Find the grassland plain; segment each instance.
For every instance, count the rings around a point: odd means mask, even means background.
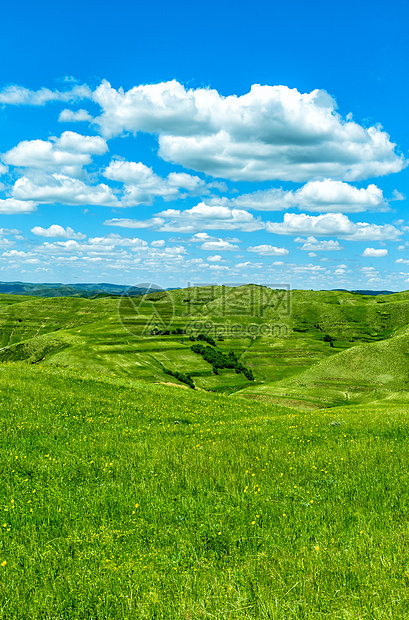
[[[8,362],[0,365],[0,512],[0,618],[7,620],[39,619],[46,620],[220,619],[409,619],[408,407],[384,404],[308,412],[208,393],[48,366]]]

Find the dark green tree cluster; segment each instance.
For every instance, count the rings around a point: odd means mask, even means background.
[[[168,369],[164,368],[163,369],[164,373],[174,377],[180,381],[180,382],[184,383],[190,387],[190,388],[195,389],[195,385],[190,375],[187,375],[178,371],[172,371]]]
[[[175,328],[177,329],[171,331],[167,329],[166,330],[162,330],[156,327],[151,330],[150,334],[155,336],[164,335],[181,335],[185,334],[185,330],[181,328]]]
[[[324,336],[323,339],[324,342],[329,342],[331,348],[332,347],[334,346],[334,338],[328,334]]]
[[[205,342],[214,347],[216,344],[213,338],[212,337],[205,334],[198,334],[196,338],[198,341],[202,341]]]
[[[151,330],[150,334],[154,336],[165,335],[170,335],[170,330],[162,330],[156,327]]]
[[[243,373],[248,380],[253,381],[254,377],[252,371],[241,363],[237,358],[236,354],[231,350],[227,355],[216,349],[211,346],[205,346],[198,343],[191,346],[193,352],[203,356],[204,360],[212,365],[214,374],[218,374],[218,370],[223,368],[234,369],[236,373]]]

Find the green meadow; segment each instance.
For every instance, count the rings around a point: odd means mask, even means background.
[[[31,298],[8,295],[0,296],[0,511],[0,618],[53,620],[170,619],[398,619],[409,618],[409,497],[408,492],[409,404],[407,400],[409,293],[372,297],[342,292],[293,291],[290,309],[272,296],[254,313],[254,286],[224,292],[219,286],[173,291],[171,301],[157,293],[136,299]],[[241,363],[254,372],[254,382],[231,368],[215,369],[190,348],[199,334],[206,331],[214,337],[214,349],[224,354],[234,351]],[[186,374],[194,380],[195,390],[164,370]],[[159,329],[167,316],[171,316],[170,330]],[[287,331],[273,332],[276,325],[285,326]],[[151,334],[153,328],[170,333]]]

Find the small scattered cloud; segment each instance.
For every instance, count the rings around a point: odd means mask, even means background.
[[[75,111],[68,109],[63,109],[60,113],[58,120],[60,122],[89,122],[93,120],[93,118],[86,109],[80,109]]]
[[[79,232],[77,234],[72,228],[68,227],[64,228],[59,225],[55,224],[46,229],[38,226],[33,227],[31,230],[32,233],[37,236],[57,238],[75,239],[82,240],[87,236]]]
[[[192,243],[196,243],[200,242],[202,243],[206,241],[213,241],[217,240],[217,237],[214,237],[205,232],[198,232],[188,239],[188,242]]]
[[[160,229],[163,224],[164,224],[165,220],[161,218],[154,217],[149,219],[143,220],[139,220],[127,218],[112,218],[114,219],[104,221],[103,224],[109,226],[114,226],[123,228],[138,229],[149,228],[156,229]]]
[[[207,241],[200,246],[200,249],[210,251],[231,251],[240,249],[238,246],[227,241],[222,239],[217,240],[219,241]]]
[[[362,254],[361,255],[361,256],[366,257],[383,257],[387,255],[388,254],[388,250],[386,249],[382,249],[366,248]]]
[[[207,259],[208,262],[214,262],[212,263],[219,262],[223,259],[222,258],[221,255],[211,255],[213,256],[208,256]]]
[[[0,228],[0,235],[20,235],[21,231],[17,229]]]
[[[18,106],[22,105],[41,106],[53,101],[70,102],[74,102],[83,99],[92,99],[92,90],[86,85],[76,85],[70,90],[62,91],[43,88],[35,91],[16,85],[10,85],[0,90],[0,104],[7,105],[14,105]]]
[[[288,255],[289,253],[288,249],[282,247],[278,247],[270,245],[260,245],[258,246],[252,246],[247,248],[247,251],[256,253],[260,255],[268,256],[270,255],[279,256]]]
[[[302,243],[301,250],[312,252],[321,251],[338,251],[344,249],[339,243],[338,241],[330,240],[318,240],[312,236],[305,239],[298,237],[293,240],[297,243]]]
[[[393,192],[393,195],[391,199],[389,200],[396,201],[401,201],[406,199],[406,196],[402,193],[395,189]]]

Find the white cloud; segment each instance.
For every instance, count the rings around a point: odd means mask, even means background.
[[[55,224],[46,229],[38,226],[31,229],[31,232],[35,235],[45,237],[62,238],[83,240],[87,236],[79,232],[77,234],[71,227],[64,228],[59,225]]]
[[[81,109],[74,111],[69,109],[65,109],[61,111],[58,120],[60,122],[77,122],[92,121],[93,118],[86,109]]]
[[[8,172],[8,167],[4,165],[0,162],[0,175],[5,174]]]
[[[23,105],[42,106],[49,102],[54,101],[71,102],[83,99],[90,99],[92,95],[91,89],[86,85],[76,85],[71,90],[65,91],[51,90],[46,88],[42,88],[36,91],[33,91],[23,87],[15,85],[11,85],[4,88],[0,91],[0,104],[13,105]]]
[[[16,250],[11,250],[2,253],[2,257],[9,258],[24,258],[33,256],[33,254],[29,252],[20,251]]]
[[[195,234],[187,241],[195,243],[197,242],[212,241],[217,240],[217,238],[215,237],[210,236],[208,233],[204,232],[199,232]]]
[[[284,248],[279,248],[274,246],[268,245],[258,245],[260,246],[255,246],[247,248],[248,251],[257,253],[260,255],[277,255],[275,256],[284,255],[288,255],[289,253],[288,249]]]
[[[388,254],[388,250],[386,249],[382,249],[366,248],[362,254],[361,255],[361,256],[368,257],[383,257],[387,255]]]
[[[105,184],[101,184],[94,186],[90,186],[81,181],[62,174],[52,174],[41,178],[37,183],[24,176],[17,180],[13,188],[13,195],[20,200],[34,200],[39,203],[59,203],[69,205],[95,205],[117,207],[121,205],[111,188]]]
[[[231,206],[238,206],[251,209],[265,211],[273,211],[284,210],[295,207],[299,209],[315,212],[338,213],[353,213],[367,211],[388,211],[389,207],[383,196],[382,190],[372,183],[366,188],[359,189],[347,183],[330,179],[325,179],[321,181],[311,181],[296,191],[273,188],[268,190],[260,190],[253,193],[241,195],[225,202]]]
[[[37,206],[35,202],[31,201],[32,200],[26,201],[18,200],[14,198],[9,198],[5,199],[0,199],[0,214],[14,214],[31,213],[37,210]]]
[[[151,247],[160,248],[164,247],[165,245],[165,241],[163,240],[155,240],[150,243]]]
[[[19,235],[20,231],[18,229],[14,229],[0,228],[0,235]]]
[[[57,202],[72,205],[96,205],[118,207],[128,207],[137,206],[142,204],[151,205],[156,197],[160,196],[165,200],[184,198],[186,194],[180,194],[180,185],[202,188],[204,193],[208,192],[206,184],[196,177],[186,174],[176,174],[164,179],[155,174],[152,169],[141,163],[130,162],[115,160],[105,169],[103,175],[112,180],[127,183],[122,189],[115,189],[104,183],[91,186],[76,178],[66,174],[33,172],[32,170],[16,181],[13,190],[14,197],[23,200],[34,200],[44,203],[50,203]],[[247,222],[254,219],[252,215],[236,210],[232,213],[226,208],[231,217],[232,222],[240,217],[243,221],[243,214],[247,214]],[[73,143],[73,148],[77,148],[76,140],[73,136],[79,136],[70,132],[64,132],[72,136],[62,135],[66,138],[62,143],[66,148],[71,139]],[[153,226],[159,220],[152,220]],[[177,215],[180,211],[175,211],[171,213]],[[142,224],[138,227],[150,227]],[[16,158],[12,160],[17,163]]]
[[[333,251],[342,250],[343,246],[340,245],[338,241],[330,240],[317,240],[315,237],[311,236],[305,239],[298,237],[294,240],[297,243],[303,243],[301,250],[312,252],[321,251]]]
[[[208,256],[207,259],[208,262],[220,262],[222,259],[221,255],[211,255],[213,256]]]
[[[383,196],[382,190],[372,183],[366,188],[359,189],[346,183],[329,179],[321,181],[310,181],[293,194],[299,208],[304,209],[309,211],[339,213],[354,213],[369,210],[379,210],[383,211],[388,210],[388,206]]]
[[[218,241],[208,241],[204,243],[199,248],[203,250],[218,251],[229,251],[236,250],[240,249],[239,246],[233,244],[223,239],[219,239]]]
[[[134,185],[149,188],[158,184],[162,179],[153,173],[152,169],[140,162],[136,162],[119,160],[112,160],[107,168],[106,167],[103,173],[105,177],[111,180],[119,181],[128,185]]]
[[[73,153],[82,153],[96,155],[102,155],[108,151],[107,142],[99,136],[86,136],[70,131],[66,131],[61,134],[60,138],[50,138],[53,142],[56,149]]]
[[[350,120],[345,120],[337,113],[335,100],[323,90],[316,90],[304,94],[284,86],[267,86],[253,85],[250,92],[242,96],[221,96],[215,89],[186,89],[174,80],[169,82],[137,86],[126,92],[113,89],[106,80],[93,92],[93,99],[102,107],[102,114],[95,120],[104,136],[120,135],[124,132],[147,132],[159,135],[159,155],[164,159],[216,177],[253,181],[281,179],[299,182],[327,178],[356,180],[400,171],[405,166],[404,158],[395,153],[395,146],[380,126],[365,128]]]
[[[99,136],[85,136],[69,131],[65,131],[60,138],[52,137],[47,141],[39,140],[23,141],[3,155],[2,159],[5,163],[13,166],[29,168],[37,170],[53,172],[61,172],[73,176],[81,175],[83,166],[90,164],[92,160],[91,155],[103,155],[108,149],[105,140]]]
[[[135,206],[143,204],[150,205],[153,203],[155,197],[160,196],[167,200],[178,197],[178,187],[171,186],[163,179],[154,173],[153,170],[142,163],[114,160],[109,165],[103,172],[104,176],[110,180],[119,181],[125,184],[125,190],[122,200],[123,206]]]
[[[133,248],[147,248],[148,244],[146,241],[136,237],[132,238],[127,238],[117,234],[112,233],[101,237],[88,238],[89,243],[93,245],[109,246],[113,245],[118,246],[127,246]]]
[[[183,211],[171,209],[158,213],[156,216],[170,220],[160,229],[166,231],[174,231],[193,232],[204,228],[216,230],[241,230],[249,232],[257,230],[263,229],[265,225],[262,221],[246,211],[239,209],[233,209],[223,206],[209,205],[202,202],[192,208]]]
[[[295,205],[292,191],[285,191],[280,188],[272,188],[267,190],[260,190],[247,194],[243,194],[229,200],[226,199],[225,204],[244,208],[262,211],[279,211],[287,209]]]
[[[216,184],[208,184],[197,176],[195,176],[185,173],[170,173],[167,177],[163,178],[155,174],[152,169],[141,162],[136,162],[121,160],[112,160],[103,173],[106,178],[123,183],[125,187],[122,202],[122,206],[135,206],[143,204],[149,205],[153,204],[155,197],[161,197],[166,201],[178,198],[185,198],[186,194],[181,192],[186,191],[191,195],[205,195],[209,193],[209,188]]]
[[[404,259],[400,258],[400,259],[395,260],[395,263],[405,264],[409,264],[409,260],[408,259]]]
[[[173,255],[181,255],[186,253],[186,248],[183,246],[172,246],[164,249],[164,251],[166,254]]]
[[[389,200],[396,201],[401,201],[406,199],[406,196],[402,193],[395,189],[393,192],[392,198]]]
[[[170,173],[167,178],[168,184],[188,191],[192,195],[202,194],[208,193],[208,188],[215,188],[221,191],[227,191],[227,187],[225,183],[217,182],[207,183],[198,176],[185,173]]]
[[[14,241],[8,240],[10,239],[0,237],[0,248],[7,248],[12,246],[16,243]]]
[[[129,228],[140,229],[147,228],[160,229],[163,224],[164,224],[165,220],[161,218],[154,217],[146,220],[138,220],[127,218],[114,218],[103,222],[104,225],[113,226],[124,228]]]
[[[251,261],[245,261],[247,262],[237,263],[235,266],[236,269],[240,269],[249,268],[253,266],[253,262],[252,264]]]
[[[223,265],[211,264],[213,265],[208,265],[208,267],[210,270],[223,271],[229,271],[229,267]]]
[[[316,216],[311,216],[304,214],[286,213],[282,223],[268,222],[266,224],[267,231],[275,234],[292,235],[325,236],[336,236],[342,239],[357,241],[362,240],[394,240],[399,238],[403,233],[393,226],[388,224],[380,225],[371,224],[364,222],[352,223],[345,214],[324,214]]]

